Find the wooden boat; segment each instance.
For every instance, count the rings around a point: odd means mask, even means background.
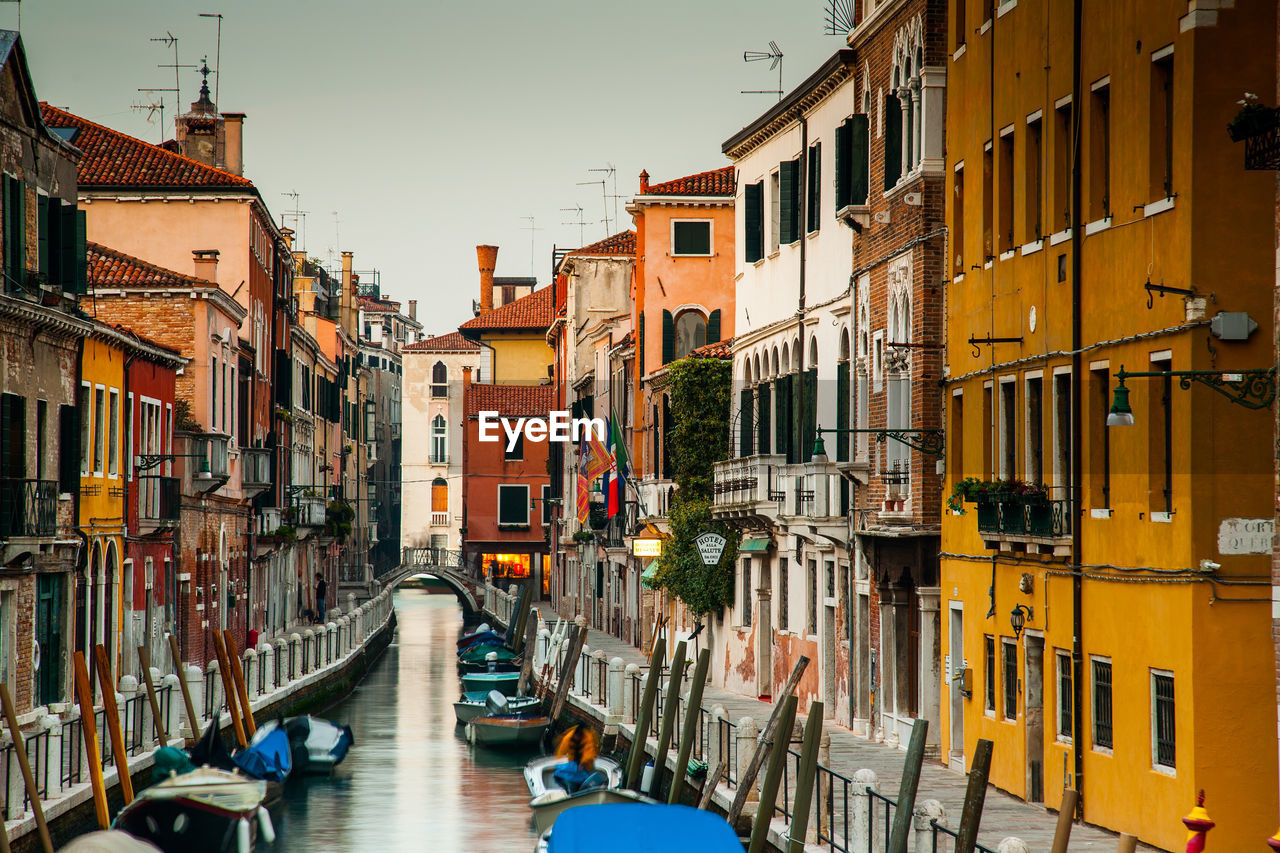
[[[503,639],[503,634],[494,631],[489,623],[486,622],[479,625],[476,630],[462,635],[457,641],[457,645],[459,650],[476,641],[476,639],[490,634],[500,643]]]
[[[467,724],[467,738],[471,743],[491,747],[535,747],[541,743],[542,738],[550,724],[550,718],[542,716],[510,715],[508,716],[489,716],[477,717]]]
[[[166,853],[250,853],[259,834],[269,844],[275,837],[269,816],[262,804],[266,791],[266,782],[210,767],[202,767],[181,775],[176,775],[140,792],[134,801],[123,809],[111,826],[154,844]]]
[[[516,695],[519,678],[519,672],[474,672],[461,675],[462,688],[464,692],[483,692],[487,695],[489,691],[496,689],[508,697]]]
[[[654,853],[677,850],[704,853],[743,853],[743,847],[732,828],[724,818],[712,812],[679,805],[628,803],[611,803],[570,808],[561,813],[549,832],[543,835],[536,849],[540,853],[596,853],[604,848],[613,853]]]
[[[466,635],[457,641],[457,647],[459,652],[478,644],[489,643],[504,644],[504,639],[503,635],[495,631],[489,630],[485,630]]]
[[[458,725],[463,725],[478,717],[485,715],[488,693],[480,691],[464,693],[461,699],[453,704]],[[533,697],[510,697],[508,706],[513,713],[529,713],[538,707],[540,700]]]
[[[655,804],[657,801],[647,796],[624,789],[597,787],[570,794],[561,789],[548,791],[530,802],[537,831],[540,835],[550,830],[561,813],[578,806],[616,804]]]
[[[499,664],[508,664],[520,659],[520,655],[499,643],[481,642],[461,650],[457,655],[459,664],[472,664],[485,665],[492,660]]]
[[[554,755],[544,755],[527,762],[523,772],[531,797],[536,799],[549,791],[564,790],[554,777],[555,767],[565,760]],[[608,779],[607,788],[619,788],[623,782],[623,769],[617,761],[607,756],[597,756],[594,761],[594,769],[605,774]]]

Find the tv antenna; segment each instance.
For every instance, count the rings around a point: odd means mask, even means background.
[[[561,208],[561,212],[572,212],[576,213],[576,220],[568,222],[562,222],[562,225],[575,225],[579,227],[580,233],[579,246],[585,245],[585,223],[583,207],[579,204],[574,207],[566,208]]]
[[[605,237],[609,236],[613,233],[611,229],[611,221],[609,217],[608,204],[608,196],[606,180],[602,178],[600,181],[577,182],[578,186],[591,185],[599,185],[602,189],[602,198],[604,209],[604,223],[606,227]]]
[[[199,13],[199,17],[206,18],[216,18],[217,22],[217,36],[214,73],[215,77],[214,106],[216,113],[218,109],[220,85],[220,43],[221,29],[223,17],[222,13]]]
[[[828,0],[826,12],[826,20],[824,30],[827,35],[840,36],[845,36],[855,28],[854,5],[853,0]]]
[[[151,89],[139,88],[138,91],[148,96],[146,103],[136,103],[129,106],[133,111],[147,111],[146,122],[151,123],[156,114],[159,113],[160,140],[163,144],[165,133],[164,113],[165,107],[162,93],[175,91],[170,89]],[[155,93],[161,93],[158,101],[154,98]]]
[[[593,172],[603,173],[605,178],[612,181],[612,193],[605,196],[606,199],[613,199],[613,221],[617,227],[620,227],[620,221],[618,213],[617,202],[620,197],[617,193],[616,184],[616,169],[612,163],[606,163],[606,167],[602,168],[589,169],[588,171]],[[610,230],[606,236],[611,236],[613,232]],[[606,215],[606,226],[608,230],[607,213]]]
[[[528,225],[522,227],[522,230],[526,230],[530,232],[531,263],[530,270],[530,275],[536,277],[535,268],[535,232],[543,230],[543,229],[536,227],[535,216],[525,216],[520,218],[529,222]]]
[[[151,42],[160,43],[173,48],[174,60],[172,64],[157,64],[158,68],[173,68],[175,76],[175,86],[173,90],[180,106],[181,99],[179,70],[183,68],[198,68],[194,65],[180,65],[178,55],[178,38],[173,36],[171,32],[166,31],[166,36],[150,38]],[[158,89],[154,91],[163,91]]]
[[[745,50],[743,56],[744,62],[751,62],[767,60],[772,60],[768,70],[778,69],[778,88],[774,90],[742,90],[741,94],[777,94],[779,102],[782,98],[783,94],[782,66],[783,54],[775,41],[769,40],[769,52]],[[834,3],[841,0],[833,0]]]
[[[282,214],[282,221],[287,217],[292,217],[294,222],[294,231],[300,234],[300,238],[297,243],[299,251],[305,251],[305,218],[308,212],[300,209],[300,194],[295,191],[287,191],[280,194],[293,200],[294,206],[292,211],[287,211]]]

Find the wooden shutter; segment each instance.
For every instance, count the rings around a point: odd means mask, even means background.
[[[808,194],[806,203],[807,232],[815,232],[820,230],[821,166],[821,143],[817,142],[810,146],[807,164],[807,176]]]
[[[0,396],[0,477],[9,478],[26,479],[26,397],[5,393]]]
[[[74,405],[59,405],[59,491],[75,494],[79,488],[81,450],[80,443],[81,436],[80,427],[80,412]]]
[[[44,277],[46,282],[51,285],[57,283],[50,275],[50,252],[51,248],[50,237],[50,201],[49,196],[37,195],[37,212],[38,270]]]
[[[706,344],[717,343],[721,340],[721,309],[715,309],[710,314],[707,325],[706,334]]]
[[[0,201],[3,205],[3,266],[5,277],[4,291],[9,291],[12,286],[9,277],[12,266],[13,216],[12,190],[11,185],[13,181],[11,176],[3,173],[0,177]]]
[[[847,203],[854,205],[866,205],[869,191],[869,120],[866,114],[856,114],[848,120],[849,128],[847,136],[849,148],[848,163],[849,199]]]
[[[662,360],[664,365],[670,362],[674,358],[675,348],[675,335],[674,318],[670,311],[664,309],[663,314],[662,345]]]
[[[448,482],[438,478],[432,482],[431,489],[431,511],[434,513],[448,511]]]
[[[749,264],[763,259],[763,181],[744,186],[744,260]]]
[[[637,340],[636,357],[639,374],[642,378],[645,373],[645,314],[641,310],[637,319]]]
[[[87,289],[78,289],[78,270],[76,252],[77,242],[77,226],[78,212],[75,206],[59,203],[57,210],[58,226],[57,248],[58,258],[56,263],[58,282],[68,293],[84,293]]]
[[[74,222],[74,249],[75,261],[74,292],[80,294],[88,293],[87,268],[87,229],[86,212],[77,209],[73,204],[67,207],[73,212]]]
[[[901,173],[901,145],[902,119],[900,103],[896,96],[888,95],[885,102],[885,124],[884,143],[885,155],[884,184],[887,191],[896,185]]]
[[[799,450],[800,458],[805,462],[810,462],[816,437],[817,417],[817,368],[814,367],[804,373],[802,382],[804,397],[804,403],[803,416],[801,420],[801,444]]]
[[[789,417],[791,375],[785,375],[778,378],[775,384],[777,395],[775,402],[775,430],[774,453],[780,455],[788,455],[791,435]]]
[[[850,365],[847,360],[839,362],[837,366],[836,413],[836,429],[843,430],[849,428],[850,384]],[[850,435],[839,431],[836,435],[836,460],[842,462],[849,460],[849,443]]]
[[[799,225],[798,221],[799,175],[799,160],[792,160],[780,162],[779,171],[780,219],[779,240],[783,245],[795,242],[798,238]]]
[[[740,393],[739,447],[739,457],[746,457],[753,454],[753,411],[754,403],[752,389],[744,388]]]
[[[770,453],[770,441],[771,387],[770,383],[760,383],[757,388],[758,404],[757,443],[758,452],[764,454]]]
[[[850,204],[851,192],[851,135],[850,120],[846,120],[837,126],[835,130],[835,196],[834,205],[836,212]]]

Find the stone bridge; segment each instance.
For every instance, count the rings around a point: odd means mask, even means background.
[[[436,577],[452,589],[468,615],[482,611],[484,603],[484,582],[471,577],[463,565],[460,552],[435,548],[403,548],[401,565],[380,575],[376,579],[383,589],[392,590],[406,579],[418,574],[428,574]]]

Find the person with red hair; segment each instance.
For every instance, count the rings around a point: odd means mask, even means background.
[[[564,734],[558,744],[556,755],[566,760],[557,766],[552,777],[570,794],[607,785],[607,775],[594,769],[594,762],[599,752],[599,741],[595,731],[583,725],[575,725]]]

